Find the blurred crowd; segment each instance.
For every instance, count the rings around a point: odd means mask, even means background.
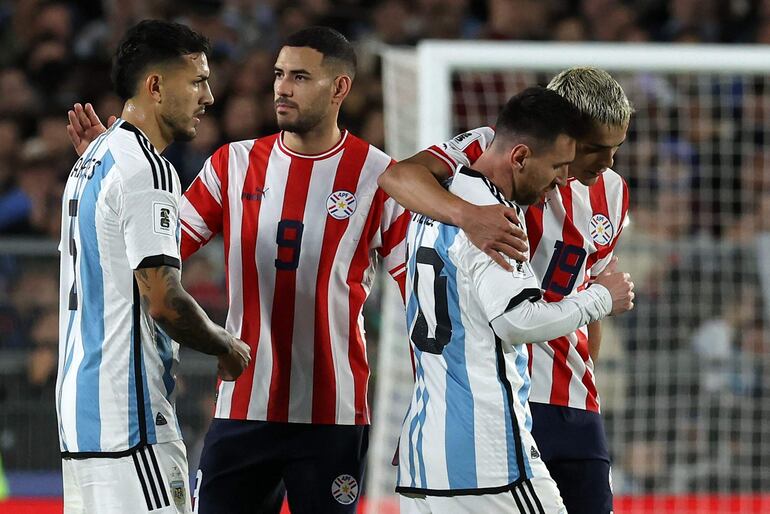
[[[383,45],[413,45],[424,38],[562,41],[653,41],[679,43],[770,43],[770,0],[191,0],[73,1],[0,0],[0,243],[19,237],[59,241],[61,189],[75,157],[65,131],[67,110],[75,102],[92,102],[103,119],[121,113],[121,101],[110,91],[110,55],[125,29],[144,18],[175,19],[210,37],[213,47],[211,84],[216,101],[202,120],[195,141],[173,144],[165,154],[175,165],[185,186],[192,181],[206,158],[222,143],[274,133],[272,63],[285,35],[317,23],[337,28],[357,45],[360,68],[351,94],[344,103],[341,120],[345,127],[378,147],[384,148],[382,89],[379,51]],[[770,231],[770,155],[764,149],[770,110],[770,80],[739,78],[667,78],[630,74],[619,78],[645,121],[633,121],[627,144],[619,151],[617,168],[628,178],[634,200],[626,256],[640,290],[637,311],[621,322],[625,339],[615,355],[608,349],[606,409],[611,440],[621,441],[619,465],[630,490],[648,490],[671,478],[656,467],[639,469],[645,461],[680,467],[683,477],[699,476],[688,465],[712,461],[708,469],[733,469],[720,463],[724,452],[733,456],[761,446],[767,454],[745,456],[746,470],[770,465],[770,437],[752,428],[757,403],[770,398],[767,331],[757,235]],[[0,366],[0,449],[9,468],[58,468],[52,390],[56,371],[58,284],[56,254],[35,260],[4,254],[0,248],[0,350],[24,352],[24,364],[9,372]],[[185,285],[218,323],[224,320],[226,303],[219,261],[203,257],[185,264]],[[211,407],[210,386],[205,380],[196,393],[180,400],[181,419],[189,421],[200,434]],[[610,364],[633,358],[639,367],[613,375]],[[682,425],[636,425],[647,419],[668,420],[682,414]],[[612,386],[622,391],[619,396],[642,398],[637,403],[613,405]],[[28,436],[32,428],[50,431],[50,446]],[[458,131],[491,120],[458,117]],[[719,416],[736,412],[741,426],[718,424]],[[660,449],[650,441],[683,440],[683,446]],[[455,85],[480,95],[487,92],[461,80]],[[699,101],[710,95],[723,100],[717,106]],[[533,75],[524,81],[544,83],[548,77]],[[615,427],[630,427],[628,434],[614,433]],[[678,399],[696,399],[683,408]]]

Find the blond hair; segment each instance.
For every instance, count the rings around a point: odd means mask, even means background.
[[[574,67],[562,71],[551,80],[547,87],[565,98],[593,122],[614,127],[627,125],[634,110],[619,83],[608,73],[602,69],[591,67]]]

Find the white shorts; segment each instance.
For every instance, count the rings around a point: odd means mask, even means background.
[[[492,494],[447,496],[440,496],[400,495],[400,514],[407,514],[568,514],[555,482],[550,477],[538,477],[516,486],[513,490]]]
[[[162,514],[191,514],[191,502],[188,487],[188,467],[184,443],[180,440],[145,447],[125,457],[111,458],[62,459],[64,490],[64,514],[141,514],[145,513]]]

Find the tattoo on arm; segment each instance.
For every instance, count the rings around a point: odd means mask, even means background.
[[[149,291],[154,281],[157,288],[163,282],[164,296],[162,300],[163,307],[154,311],[163,313],[153,318],[169,336],[180,344],[209,355],[219,355],[225,353],[230,349],[232,337],[226,330],[213,323],[208,317],[205,312],[189,294],[183,288],[180,281],[180,273],[178,269],[168,266],[161,266],[151,271],[158,274],[153,281],[150,277],[150,272],[138,269],[136,275],[143,286],[143,291]],[[146,309],[151,308],[151,300],[148,293],[142,292],[142,307]]]

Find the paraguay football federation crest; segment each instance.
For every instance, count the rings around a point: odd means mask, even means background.
[[[329,195],[327,202],[327,210],[330,215],[336,219],[340,220],[348,218],[355,212],[357,205],[357,200],[354,194],[348,191],[342,190],[338,190]]]
[[[612,224],[608,218],[602,214],[595,214],[590,221],[590,233],[593,240],[596,244],[603,246],[608,244],[611,242],[614,235],[614,229]]]
[[[337,502],[344,505],[348,505],[354,502],[358,495],[358,484],[355,478],[347,474],[343,474],[335,478],[332,484],[331,491],[332,495]]]

